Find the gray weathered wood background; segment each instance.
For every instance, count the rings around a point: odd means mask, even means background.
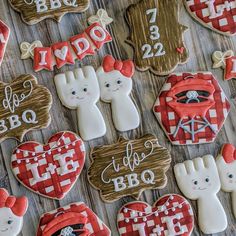
[[[60,24],[50,19],[33,26],[28,26],[21,20],[20,15],[11,8],[7,0],[0,0],[0,18],[6,22],[11,28],[11,34],[4,60],[0,69],[0,76],[2,81],[9,82],[14,78],[25,73],[33,73],[38,79],[39,83],[45,85],[52,93],[54,102],[51,110],[52,122],[48,128],[43,130],[30,132],[25,136],[25,140],[35,140],[43,143],[47,141],[49,137],[58,131],[65,130],[77,131],[76,111],[72,111],[62,106],[57,96],[53,80],[54,75],[60,71],[34,73],[31,60],[23,61],[20,58],[19,44],[23,41],[29,42],[39,39],[46,46],[58,41],[67,40],[70,36],[80,33],[87,25],[87,19],[90,15],[94,15],[99,8],[105,8],[115,22],[108,28],[114,38],[113,42],[106,45],[95,57],[88,57],[81,62],[77,61],[75,66],[64,67],[61,71],[63,71],[84,65],[92,65],[96,68],[100,65],[102,58],[105,54],[110,53],[120,59],[132,58],[133,52],[131,47],[125,43],[128,33],[128,28],[124,18],[125,8],[139,0],[91,0],[91,5],[88,11],[82,14],[71,14],[64,16]],[[179,162],[209,153],[216,156],[223,143],[229,142],[236,144],[235,130],[236,126],[236,101],[236,81],[223,82],[223,73],[221,69],[212,70],[211,54],[218,49],[224,50],[229,49],[236,51],[236,37],[228,38],[208,30],[193,20],[182,6],[180,22],[189,27],[189,31],[185,35],[186,45],[190,52],[190,59],[187,64],[178,67],[176,71],[212,71],[219,81],[227,95],[232,105],[231,112],[215,143],[209,144],[184,147],[173,147],[168,141],[152,113],[152,106],[165,80],[148,72],[141,73],[137,71],[134,77],[134,90],[133,94],[142,116],[142,124],[138,129],[124,134],[125,137],[132,138],[138,137],[148,133],[156,134],[161,144],[167,147],[171,152],[173,160],[172,165]],[[8,189],[12,194],[19,195],[24,194],[28,197],[30,202],[29,209],[25,218],[22,236],[35,236],[40,215],[55,208],[77,201],[83,201],[91,207],[98,215],[112,230],[112,235],[118,235],[116,228],[116,217],[118,209],[125,203],[133,199],[125,198],[113,204],[104,204],[100,198],[99,193],[88,184],[86,172],[89,166],[89,159],[87,155],[86,165],[79,179],[69,194],[60,202],[47,199],[33,193],[18,183],[11,172],[10,163],[11,153],[18,143],[12,139],[1,143],[0,162],[0,186]],[[90,148],[99,145],[115,143],[120,134],[115,130],[112,123],[110,105],[100,102],[99,105],[107,123],[107,133],[105,137],[86,143],[88,155]],[[147,191],[143,194],[141,199],[151,204],[160,196],[167,193],[179,193],[171,168],[168,173],[169,182],[166,188],[160,191]],[[217,235],[236,235],[236,221],[233,217],[231,208],[230,195],[221,191],[219,196],[227,213],[229,225],[226,231]],[[197,224],[192,235],[202,235]],[[192,202],[195,214],[197,213],[196,204]]]

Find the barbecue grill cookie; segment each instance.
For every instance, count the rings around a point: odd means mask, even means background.
[[[230,108],[230,104],[225,95],[218,82],[210,72],[202,72],[190,73],[184,72],[186,73],[177,73],[169,76],[160,93],[154,105],[153,111],[156,117],[172,144],[177,145],[184,145],[208,143],[213,142],[223,125],[228,115]]]

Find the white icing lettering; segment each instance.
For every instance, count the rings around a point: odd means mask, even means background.
[[[22,119],[25,123],[30,124],[37,124],[38,122],[36,119],[36,113],[32,110],[27,110],[25,111],[24,111],[22,115]]]
[[[22,102],[32,94],[33,88],[32,82],[29,80],[28,80],[23,83],[23,87],[24,89],[28,89],[30,91],[27,93],[22,93],[18,95],[19,94],[14,93],[11,86],[6,86],[4,90],[5,97],[3,100],[3,105],[4,109],[9,109],[11,113],[13,113],[15,112],[15,108],[19,107],[21,102]]]
[[[128,188],[131,188],[139,186],[140,183],[138,179],[138,175],[135,173],[127,175],[126,175],[128,182]]]
[[[103,42],[106,38],[106,33],[102,27],[100,26],[96,26],[92,28],[90,32],[90,37],[94,40],[99,42]],[[96,31],[100,34],[98,35],[97,33],[96,35]]]
[[[17,128],[20,126],[21,126],[21,121],[19,120],[19,116],[17,115],[13,115],[9,117],[8,118],[10,125],[10,130]]]
[[[75,172],[79,165],[78,166],[78,162],[74,162],[72,158],[75,152],[74,150],[69,150],[67,153],[63,154],[59,154],[54,156],[54,160],[57,160],[59,162],[60,166],[61,167],[57,169],[57,173],[60,175],[63,175],[68,174],[74,172]],[[68,161],[65,160],[68,158],[72,159]],[[69,169],[69,166],[73,167]]]
[[[155,184],[154,179],[155,179],[155,175],[154,175],[153,171],[149,170],[146,170],[142,172],[141,177],[142,181],[147,184]]]
[[[5,124],[5,121],[4,120],[0,120],[0,134],[5,133],[8,129]]]
[[[227,11],[231,11],[233,8],[235,4],[235,2],[231,1],[233,2],[225,1],[224,4],[220,5],[216,7],[215,7],[214,3],[215,5],[215,0],[209,0],[205,2],[208,7],[210,15],[209,18],[212,19],[222,16],[224,11],[226,10]]]
[[[57,9],[61,7],[61,3],[60,0],[50,0],[51,9]]]
[[[85,52],[89,49],[90,45],[87,39],[85,38],[82,38],[78,39],[72,42],[72,45],[76,48],[77,52],[76,54],[79,55],[83,54]]]
[[[38,169],[39,164],[37,163],[33,163],[35,164],[27,164],[26,166],[28,171],[29,169],[32,173],[33,177],[33,179],[30,179],[31,186],[32,185],[34,185],[39,182],[44,181],[50,178],[50,173],[48,172],[42,174],[42,176],[40,176]]]
[[[6,41],[3,34],[1,32],[0,35],[0,43],[5,44],[6,42]]]
[[[39,63],[40,66],[47,65],[46,59],[47,51],[39,51],[39,53],[41,57],[41,59]]]
[[[67,6],[77,7],[79,5],[75,3],[77,2],[76,1],[78,0],[63,0],[63,3]]]
[[[157,14],[157,8],[152,8],[154,9],[149,9],[146,11],[146,15],[150,15],[151,13],[151,17],[149,23],[155,23],[156,22]]]
[[[125,190],[126,188],[126,184],[124,183],[124,179],[123,177],[120,177],[116,178],[112,179],[112,180],[114,184],[115,192],[119,192]]]
[[[44,12],[48,10],[48,8],[46,4],[46,0],[35,0],[37,12],[38,13]]]

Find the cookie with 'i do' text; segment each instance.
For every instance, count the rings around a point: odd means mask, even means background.
[[[91,152],[91,159],[92,163],[88,171],[88,178],[93,187],[99,190],[103,200],[107,202],[113,202],[125,196],[131,196],[138,199],[143,191],[149,189],[161,189],[165,187],[167,183],[167,178],[166,173],[170,166],[171,160],[169,151],[165,148],[159,145],[157,138],[154,135],[148,134],[139,139],[131,140],[127,140],[123,138],[120,138],[117,143],[110,145],[98,147],[94,148]]]

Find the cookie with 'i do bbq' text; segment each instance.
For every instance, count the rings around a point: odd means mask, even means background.
[[[166,75],[172,72],[180,64],[186,63],[188,56],[188,52],[184,44],[183,35],[187,28],[179,23],[179,13],[181,2],[179,1],[153,0],[141,0],[136,4],[132,5],[127,9],[126,14],[127,21],[130,29],[130,35],[127,42],[134,48],[134,61],[138,70],[143,71],[149,70],[158,75]]]
[[[65,14],[70,13],[77,13],[86,11],[88,9],[90,2],[90,0],[9,0],[9,2],[14,9],[19,12],[20,12],[22,18],[24,22],[30,25],[36,24],[37,23],[47,18],[51,18],[59,22]]]
[[[158,144],[158,140],[154,135],[148,134],[139,139],[131,140],[127,140],[123,138],[120,138],[117,143],[110,145],[94,148],[91,152],[91,159],[92,163],[88,171],[88,178],[93,187],[99,190],[103,200],[107,202],[113,202],[125,196],[131,196],[138,199],[143,191],[149,189],[161,189],[165,187],[167,183],[167,178],[166,173],[170,166],[171,160],[170,154],[168,150]]]
[[[52,103],[52,98],[51,94],[48,89],[43,86],[37,84],[37,80],[34,76],[30,75],[21,75],[10,83],[0,82],[0,142],[6,139],[10,138],[14,138],[20,141],[22,141],[25,134],[26,133],[31,130],[36,129],[46,128],[50,124],[51,118],[49,113]]]

